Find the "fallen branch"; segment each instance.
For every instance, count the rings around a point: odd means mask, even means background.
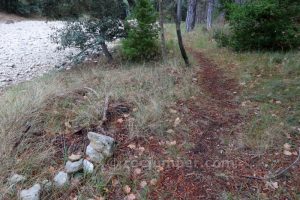
[[[272,175],[272,174],[268,176],[264,177],[246,176],[243,175],[242,177],[251,179],[262,180],[268,180],[276,178],[284,174],[285,173],[291,168],[299,162],[300,158],[300,147],[298,151],[298,156],[296,160],[287,167],[283,169],[278,171],[277,169],[278,172]]]
[[[107,120],[107,112],[109,104],[109,99],[110,95],[108,94],[105,98],[104,110],[103,111],[102,123],[106,122]]]
[[[284,169],[279,171],[279,172],[275,174],[271,177],[270,176],[270,180],[271,178],[275,178],[279,176],[280,176],[286,172],[292,167],[297,164],[297,163],[300,159],[300,147],[298,151],[298,156],[296,160],[294,162]]]

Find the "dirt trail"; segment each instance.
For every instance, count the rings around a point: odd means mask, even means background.
[[[201,53],[193,51],[193,55],[197,60],[200,70],[198,74],[199,85],[204,93],[193,100],[186,102],[179,102],[179,107],[181,105],[187,105],[189,112],[185,113],[185,124],[192,129],[188,137],[189,142],[195,143],[194,148],[184,154],[193,162],[193,167],[188,167],[168,170],[163,173],[160,180],[160,189],[161,194],[168,190],[169,196],[165,199],[187,199],[191,200],[198,199],[217,199],[222,197],[221,191],[229,191],[233,188],[234,183],[228,179],[227,175],[237,163],[226,156],[224,143],[221,139],[220,135],[231,134],[233,127],[239,123],[241,118],[238,111],[239,107],[235,99],[239,89],[237,81],[233,79],[228,78],[223,71]],[[179,112],[185,112],[183,106]],[[178,142],[184,138],[177,138]]]
[[[287,176],[273,181],[280,184],[285,189],[280,191],[268,186],[267,180],[260,180],[246,177],[249,176],[264,177],[271,171],[284,168],[294,161],[293,158],[284,158],[276,152],[269,152],[260,156],[256,156],[249,148],[240,145],[237,139],[238,133],[242,132],[242,124],[249,120],[240,115],[240,104],[236,99],[241,92],[237,80],[228,77],[226,73],[201,52],[191,51],[199,66],[200,70],[198,74],[199,85],[203,93],[191,100],[187,101],[178,102],[179,112],[185,115],[184,122],[190,131],[186,135],[182,134],[178,134],[176,141],[187,141],[194,144],[193,148],[188,150],[183,150],[182,154],[192,162],[192,166],[173,168],[166,170],[161,174],[156,198],[157,197],[164,195],[166,199],[182,199],[186,200],[211,199],[228,199],[232,195],[244,199],[258,198],[258,195],[265,195],[265,197],[276,197],[279,199],[294,199],[295,190],[299,189],[300,179],[295,176]],[[295,168],[291,173],[297,173],[297,168]],[[272,164],[275,160],[277,164]],[[270,166],[265,164],[270,162]]]

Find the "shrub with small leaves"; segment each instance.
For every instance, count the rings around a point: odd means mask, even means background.
[[[88,55],[95,52],[102,50],[105,55],[110,62],[112,60],[112,56],[107,48],[106,43],[118,39],[116,38],[124,37],[125,33],[123,24],[122,22],[123,18],[124,4],[123,0],[90,0],[84,2],[89,4],[88,9],[85,9],[86,12],[77,14],[85,14],[85,17],[78,18],[74,17],[71,21],[68,21],[66,26],[56,32],[53,36],[53,40],[59,44],[62,49],[69,47],[79,48],[81,52],[73,58],[75,61],[82,61]]]
[[[120,20],[109,17],[104,17],[101,19],[81,19],[80,21],[76,21],[68,22],[66,26],[55,33],[52,38],[56,43],[60,44],[60,48],[63,49],[71,47],[77,48],[81,50],[79,54],[74,57],[74,61],[82,61],[86,56],[91,54],[96,53],[102,50],[107,57],[111,60],[111,56],[106,47],[106,42],[110,42],[125,35],[123,24]]]

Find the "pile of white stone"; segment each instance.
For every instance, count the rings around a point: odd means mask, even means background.
[[[115,140],[111,137],[96,133],[92,132],[88,132],[88,139],[90,140],[90,144],[87,146],[86,153],[87,158],[86,159],[80,154],[73,154],[69,156],[66,164],[63,171],[59,171],[54,178],[53,181],[45,180],[40,183],[35,184],[34,186],[28,189],[22,190],[19,194],[19,200],[39,200],[42,190],[50,192],[53,187],[58,188],[62,188],[70,184],[70,177],[74,174],[78,172],[82,171],[87,174],[93,173],[94,169],[94,163],[99,165],[104,162],[105,159],[113,155],[113,151],[115,146]],[[11,186],[24,182],[27,179],[21,175],[15,174],[7,180]]]

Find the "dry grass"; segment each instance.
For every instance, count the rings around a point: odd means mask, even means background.
[[[286,142],[292,142],[290,136],[298,137],[300,132],[296,129],[300,127],[299,117],[300,115],[299,109],[300,95],[300,91],[299,87],[300,83],[299,75],[300,71],[300,55],[299,51],[283,52],[235,52],[227,48],[218,48],[216,43],[212,37],[213,33],[203,32],[201,25],[196,31],[191,33],[187,41],[193,48],[198,48],[217,63],[218,65],[226,71],[228,75],[238,79],[243,90],[239,100],[242,104],[243,110],[241,111],[244,116],[253,116],[250,121],[245,124],[241,140],[245,145],[260,152],[276,148]],[[194,38],[197,38],[196,42]]]
[[[35,181],[51,178],[49,167],[53,166],[57,170],[62,167],[61,162],[57,162],[55,147],[53,147],[51,140],[59,135],[65,135],[74,133],[79,130],[86,129],[98,123],[102,116],[104,100],[109,93],[111,102],[127,102],[135,111],[132,115],[132,121],[128,124],[129,138],[140,137],[146,137],[149,133],[163,136],[166,130],[164,114],[166,110],[178,100],[188,98],[198,91],[191,83],[194,68],[185,69],[177,58],[170,58],[167,64],[162,65],[158,62],[139,64],[125,63],[127,64],[118,63],[116,68],[102,62],[95,66],[79,66],[70,70],[61,72],[54,72],[41,78],[14,86],[5,91],[0,100],[0,153],[1,157],[0,176],[4,178],[0,182],[0,188],[7,189],[6,178],[12,173],[19,173],[31,178],[22,187],[30,186]]]

